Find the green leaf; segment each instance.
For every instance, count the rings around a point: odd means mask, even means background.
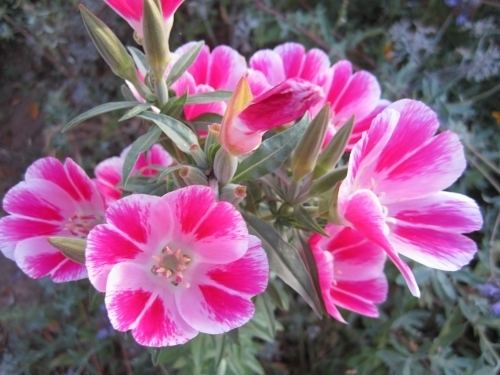
[[[83,239],[71,237],[52,236],[54,237],[48,237],[48,242],[55,247],[61,251],[65,256],[74,261],[81,264],[85,264],[85,255],[86,241],[87,240]]]
[[[100,105],[93,108],[81,114],[74,118],[70,121],[63,127],[62,132],[65,132],[73,128],[83,122],[93,117],[106,113],[137,106],[140,103],[132,101],[123,101],[121,102],[111,102]]]
[[[127,154],[123,165],[122,174],[122,182],[123,186],[126,186],[131,172],[134,165],[139,156],[142,152],[146,151],[155,143],[156,143],[161,134],[161,130],[156,127],[152,127],[149,131],[138,138],[133,142],[128,153]]]
[[[278,232],[270,225],[254,216],[249,214],[244,215],[250,230],[262,240],[262,245],[266,249],[270,263],[270,268],[288,285],[293,289],[305,300],[318,316],[322,316],[323,308],[319,292],[315,286],[315,284],[300,255],[299,250],[284,240]]]
[[[228,100],[232,94],[230,91],[212,91],[214,92],[209,92],[198,94],[188,96],[187,101],[186,99],[186,104],[192,104],[209,103]]]
[[[192,47],[183,54],[174,64],[167,78],[167,84],[169,86],[177,80],[193,63],[199,54],[205,42],[201,41],[193,43]]]
[[[256,179],[279,168],[289,156],[301,138],[308,124],[307,118],[303,118],[293,126],[288,129],[265,140],[257,150],[241,162],[232,181],[238,183],[249,180]]]
[[[147,59],[144,53],[135,47],[129,46],[127,48],[131,55],[138,70],[143,74],[148,72],[149,70],[149,65],[147,61]]]
[[[196,134],[187,126],[178,120],[165,114],[158,114],[148,111],[147,111],[137,116],[143,119],[150,121],[156,124],[161,131],[182,151],[186,153],[192,154],[195,149],[200,149]]]
[[[120,122],[128,120],[137,116],[143,112],[151,108],[151,104],[140,104],[127,111],[118,121]]]

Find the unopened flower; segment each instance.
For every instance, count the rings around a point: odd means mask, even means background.
[[[143,16],[144,0],[104,0],[110,7],[130,24],[140,39],[142,39],[143,33]],[[170,30],[173,20],[173,16],[175,12],[184,0],[160,0],[163,18],[167,26],[168,30]]]
[[[410,100],[401,100],[391,105],[374,119],[370,128],[353,148],[350,157],[347,176],[340,188],[338,205],[340,214],[345,224],[354,228],[384,249],[389,257],[401,272],[413,294],[419,296],[419,290],[412,272],[406,263],[400,258],[400,254],[429,267],[443,270],[454,271],[469,263],[477,250],[476,243],[462,234],[481,229],[482,218],[479,208],[473,200],[461,194],[441,191],[451,185],[462,174],[466,165],[463,147],[457,135],[449,131],[435,135],[439,125],[436,114],[421,102]]]
[[[262,137],[265,132],[274,128],[288,124],[303,116],[308,110],[323,99],[321,90],[315,85],[301,79],[288,79],[253,99],[247,77],[242,77],[230,101],[222,122],[220,141],[223,147],[232,155],[242,155],[250,152],[258,148],[262,141]]]
[[[119,157],[113,157],[106,159],[98,164],[95,169],[96,180],[96,184],[100,192],[105,198],[106,202],[111,202],[122,197],[122,191],[120,187],[122,176],[123,164],[130,149],[128,146]],[[140,154],[131,171],[131,176],[140,176],[149,177],[154,176],[159,172],[159,168],[166,167],[173,163],[170,155],[166,152],[162,146],[155,144],[147,151]]]
[[[142,345],[158,347],[184,343],[196,336],[199,332],[214,334],[222,333],[245,324],[254,314],[254,306],[250,298],[265,291],[269,270],[266,256],[258,238],[249,235],[246,225],[240,213],[229,203],[216,201],[212,189],[202,186],[190,186],[166,194],[162,197],[134,194],[113,203],[106,212],[106,224],[99,225],[90,233],[86,253],[86,263],[89,273],[89,279],[96,289],[106,293],[105,302],[110,320],[114,328],[120,331],[130,330],[136,341]]]
[[[376,305],[382,303],[387,298],[388,284],[383,270],[386,258],[382,249],[365,238],[362,234],[351,228],[328,224],[325,230],[330,236],[324,237],[315,233],[308,241],[317,266],[320,287],[325,307],[329,315],[341,322],[345,321],[336,306],[370,317],[378,317],[379,313]]]
[[[9,190],[3,199],[3,208],[9,215],[0,219],[0,249],[7,258],[15,260],[18,266],[30,277],[37,279],[48,275],[54,282],[64,282],[86,278],[86,270],[84,266],[69,259],[63,253],[48,242],[48,237],[55,236],[85,238],[90,230],[104,219],[104,202],[93,182],[78,165],[68,158],[62,163],[53,157],[46,157],[36,161],[28,168],[24,180]]]
[[[247,65],[244,57],[235,50],[228,46],[222,45],[217,47],[210,51],[209,46],[204,45],[193,63],[188,69],[186,73],[173,84],[172,88],[179,97],[185,94],[191,95],[211,92],[219,90],[233,91],[241,78],[245,73],[247,69]],[[217,102],[198,104],[190,104],[184,106],[184,114],[187,120],[192,120],[203,114],[212,113],[223,115],[226,107],[224,101],[215,101]],[[194,42],[190,42],[178,48],[173,55],[176,60],[192,47]]]

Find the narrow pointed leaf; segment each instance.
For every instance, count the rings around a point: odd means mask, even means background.
[[[299,141],[307,127],[308,121],[304,118],[288,129],[265,140],[257,150],[241,162],[232,181],[237,183],[258,178],[272,172],[281,166],[285,160],[287,160],[293,150]]]
[[[269,258],[271,270],[275,272],[283,281],[293,289],[305,300],[318,316],[322,316],[323,306],[321,301],[319,292],[314,283],[297,249],[282,238],[281,236],[272,226],[252,215],[246,214],[245,218],[251,232],[258,236],[261,240],[263,246],[266,250]]]
[[[200,149],[196,134],[187,126],[178,120],[165,114],[157,114],[149,111],[141,113],[138,117],[152,122],[157,126],[180,150],[186,153],[192,153],[193,149]]]
[[[129,46],[127,48],[131,55],[138,70],[144,75],[149,71],[149,65],[147,61],[147,59],[144,53],[135,47]]]
[[[74,118],[70,121],[63,127],[62,132],[65,132],[73,128],[83,122],[89,119],[105,113],[111,112],[123,109],[131,108],[141,104],[136,101],[124,101],[120,102],[111,102],[100,105],[93,108],[81,114]]]
[[[192,47],[181,56],[174,64],[167,78],[167,84],[170,85],[176,81],[193,63],[199,54],[205,42],[201,41],[200,42],[194,43]]]
[[[231,91],[212,91],[214,92],[209,92],[188,96],[187,101],[186,99],[186,104],[191,104],[210,103],[220,101],[225,101],[230,99],[231,95]]]
[[[324,230],[310,214],[301,206],[297,205],[294,209],[294,216],[296,227],[306,230],[316,232],[324,236],[329,236]]]
[[[120,122],[128,120],[137,116],[142,113],[151,108],[151,104],[140,104],[127,111],[118,121]]]
[[[136,161],[141,153],[148,150],[155,143],[156,143],[161,134],[161,130],[156,127],[152,127],[149,131],[138,138],[133,142],[123,164],[122,177],[122,182],[123,186],[126,186],[131,172]]]
[[[48,242],[55,247],[61,251],[65,256],[74,261],[81,264],[85,264],[85,256],[86,240],[84,239],[69,237],[54,236],[48,238]]]

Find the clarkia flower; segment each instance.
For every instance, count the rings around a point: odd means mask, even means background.
[[[313,106],[322,101],[322,92],[317,86],[301,79],[288,79],[254,98],[251,92],[247,77],[243,77],[238,84],[225,112],[221,126],[220,142],[229,153],[235,155],[242,155],[253,151],[261,144],[263,134],[268,130],[291,123],[301,117]]]
[[[36,161],[27,169],[24,180],[9,190],[3,199],[3,208],[9,215],[0,219],[0,249],[7,258],[15,260],[18,266],[29,276],[37,279],[48,275],[54,282],[64,282],[86,278],[86,270],[84,266],[71,260],[48,242],[48,237],[57,236],[85,238],[90,230],[104,219],[104,202],[93,182],[78,165],[69,158],[63,163],[52,157],[46,157]]]
[[[108,203],[121,198],[123,192],[119,185],[122,181],[122,172],[124,161],[131,147],[127,147],[119,157],[112,157],[104,160],[97,165],[95,169],[96,180],[95,180],[97,187]],[[131,176],[140,176],[149,177],[154,176],[159,172],[159,168],[167,167],[172,164],[172,158],[162,146],[155,144],[147,151],[140,154],[133,167],[131,172]]]
[[[473,200],[461,194],[441,191],[451,185],[464,171],[466,164],[463,148],[457,135],[449,131],[435,135],[439,125],[436,114],[421,102],[410,100],[402,100],[392,104],[374,119],[370,128],[352,150],[349,161],[347,178],[341,184],[338,203],[339,213],[345,224],[357,230],[383,249],[401,272],[413,295],[418,296],[419,290],[412,272],[406,263],[400,258],[400,254],[429,267],[442,270],[455,271],[469,263],[477,250],[475,242],[462,234],[481,229],[482,218],[479,208]]]
[[[90,234],[86,251],[86,262],[90,280],[96,289],[105,293],[105,302],[110,320],[114,328],[120,331],[130,330],[136,341],[142,345],[158,347],[185,343],[200,333],[219,334],[243,325],[253,316],[254,306],[250,298],[265,291],[268,280],[268,262],[259,240],[249,234],[242,215],[229,203],[216,201],[213,191],[207,187],[194,185],[168,193],[162,197],[135,194],[114,202],[106,211],[106,223],[96,226]]]
[[[326,143],[332,138],[338,128],[345,124],[350,118],[354,116],[354,121],[353,134],[347,146],[352,147],[361,133],[367,130],[375,113],[380,112],[382,108],[389,103],[380,100],[381,92],[380,86],[375,76],[366,71],[359,71],[353,74],[352,65],[348,60],[341,60],[333,65],[330,69],[328,87],[326,90],[326,100],[330,105],[332,116],[331,126],[326,137]]]
[[[191,95],[210,92],[218,90],[233,91],[241,78],[245,73],[247,69],[246,59],[235,50],[228,46],[222,45],[217,47],[210,51],[209,46],[204,45],[193,63],[188,69],[186,73],[173,84],[172,88],[179,97],[185,94]],[[192,120],[203,114],[212,113],[223,115],[227,105],[222,100],[217,102],[198,104],[190,104],[184,106],[184,115],[188,121]],[[179,58],[192,47],[194,42],[190,42],[178,48],[174,54],[174,60]]]
[[[329,315],[338,320],[346,323],[336,306],[370,317],[378,317],[379,313],[376,305],[382,303],[387,298],[388,285],[387,280],[383,271],[386,257],[382,249],[365,238],[362,234],[351,228],[335,225],[327,225],[325,229],[329,236],[325,237],[318,234],[311,235],[309,244],[317,266],[320,288],[325,307]]]
[[[143,36],[143,16],[144,0],[105,0],[106,3],[117,13],[124,19],[125,19],[134,30],[141,40]],[[184,0],[160,0],[163,18],[169,29],[170,29],[173,21],[173,16],[175,12]]]
[[[289,78],[300,78],[318,86],[326,91],[328,85],[330,61],[325,52],[315,48],[306,52],[305,47],[298,43],[285,43],[276,47],[272,50],[268,49],[257,51],[250,59],[249,64],[251,69],[249,73],[249,80],[253,95],[257,95]]]

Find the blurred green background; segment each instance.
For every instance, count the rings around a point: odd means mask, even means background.
[[[484,230],[473,235],[481,250],[471,264],[460,272],[446,273],[413,266],[423,294],[420,300],[412,297],[391,265],[386,266],[391,281],[390,298],[381,307],[381,319],[371,320],[348,314],[349,326],[328,319],[318,320],[304,303],[293,295],[276,304],[258,303],[259,313],[252,324],[223,338],[202,336],[182,348],[148,350],[135,344],[129,335],[111,330],[100,296],[85,281],[62,285],[30,280],[5,258],[0,259],[0,374],[151,374],[160,373],[211,374],[220,373],[319,374],[494,374],[500,372],[500,243],[499,236],[500,182],[500,95],[499,2],[495,0],[333,0],[329,1],[277,0],[232,1],[187,0],[177,15],[171,44],[174,48],[187,41],[204,39],[209,45],[229,44],[248,57],[255,51],[289,40],[324,49],[334,61],[348,57],[356,66],[373,72],[379,78],[385,98],[392,100],[405,97],[423,100],[439,114],[442,127],[458,132],[465,146],[470,168],[452,189],[473,197],[480,203],[485,220]],[[65,135],[59,130],[70,118],[95,105],[120,98],[120,81],[111,74],[91,44],[79,16],[75,0],[2,0],[0,4],[0,194],[20,180],[27,165],[42,155],[71,156],[90,172],[98,160],[117,154],[143,131],[139,121],[118,124],[116,116],[102,116]],[[129,26],[98,0],[82,0],[128,44],[134,44]],[[269,309],[274,310],[279,322],[271,325]],[[278,285],[276,293],[283,295],[283,287]]]

